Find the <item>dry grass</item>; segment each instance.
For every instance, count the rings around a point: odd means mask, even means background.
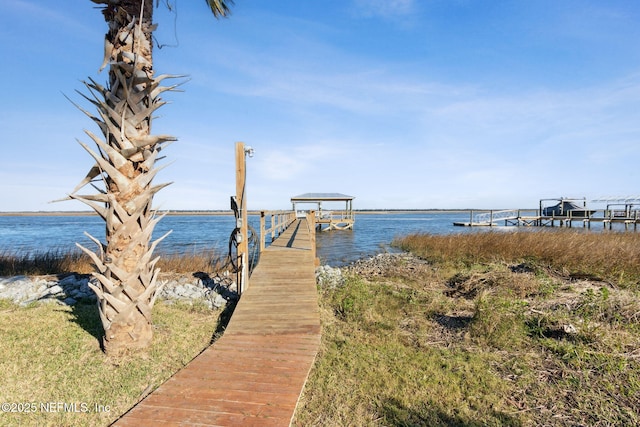
[[[0,276],[33,275],[61,274],[68,273],[89,274],[93,269],[90,258],[84,253],[77,251],[71,252],[53,251],[22,254],[0,253]],[[219,271],[223,263],[220,255],[212,251],[206,251],[196,254],[174,254],[162,255],[157,265],[163,272],[186,273],[201,271],[206,272],[212,272]]]
[[[410,251],[425,259],[440,262],[453,261],[469,265],[493,262],[522,263],[533,259],[541,267],[550,267],[565,275],[581,278],[589,276],[634,289],[640,289],[640,233],[624,232],[583,232],[566,230],[540,230],[533,232],[499,232],[473,233],[457,235],[437,235],[417,234],[398,239],[394,243],[399,247]]]
[[[0,276],[35,275],[41,275],[75,272],[82,274],[90,273],[92,270],[89,257],[79,252],[47,251],[48,252],[25,253],[19,254],[7,252],[0,253]]]

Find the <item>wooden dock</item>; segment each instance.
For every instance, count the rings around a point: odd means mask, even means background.
[[[593,224],[601,224],[604,229],[612,230],[616,227],[621,230],[638,229],[640,224],[640,216],[637,212],[624,216],[616,215],[610,210],[594,210],[585,215],[581,212],[574,214],[570,211],[565,215],[541,215],[539,210],[523,209],[506,210],[470,211],[470,218],[468,222],[454,222],[453,226],[480,227],[517,226],[530,227],[561,227],[572,228],[576,226],[590,229]]]
[[[232,425],[253,426],[290,426],[296,406],[320,345],[320,319],[315,280],[315,241],[314,226],[309,226],[306,219],[297,219],[260,255],[260,259],[222,337],[112,425],[119,426],[228,426]]]

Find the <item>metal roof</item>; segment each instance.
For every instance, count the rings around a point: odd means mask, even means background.
[[[606,197],[593,200],[591,201],[594,202],[608,202],[629,203],[635,203],[640,202],[640,196],[624,196],[620,197]]]
[[[305,193],[300,195],[292,197],[291,200],[293,202],[305,202],[328,201],[345,201],[352,200],[356,197],[338,193]]]

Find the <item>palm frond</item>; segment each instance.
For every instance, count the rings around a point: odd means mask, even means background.
[[[228,17],[231,13],[230,7],[235,4],[233,0],[206,0],[207,3],[211,10],[213,14],[217,18],[224,17]]]

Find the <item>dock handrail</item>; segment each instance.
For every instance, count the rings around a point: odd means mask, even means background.
[[[275,240],[288,226],[296,220],[296,213],[293,211],[286,211],[281,210],[277,211],[260,211],[260,253],[266,248],[266,235],[270,233],[271,235],[271,241]],[[271,221],[271,227],[266,229],[266,217],[270,215]]]
[[[507,209],[505,210],[492,210],[480,212],[475,211],[475,218],[474,215],[474,210],[471,210],[470,216],[472,224],[482,224],[480,223],[492,224],[498,221],[513,219],[519,218],[520,214],[520,209]]]
[[[315,215],[318,217],[322,219],[326,218],[335,220],[336,219],[343,220],[347,219],[352,220],[355,216],[353,212],[352,211],[342,210],[335,210],[333,211],[328,211],[322,212],[323,216],[319,217],[319,212]]]

